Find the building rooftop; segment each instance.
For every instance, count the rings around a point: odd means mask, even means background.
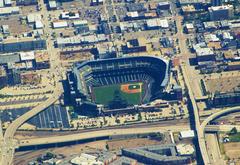
[[[5,8],[0,8],[0,15],[10,14],[19,13],[20,12],[20,8],[18,7],[3,7]]]
[[[212,48],[197,48],[196,51],[197,56],[202,56],[213,55],[214,53]]]
[[[56,8],[57,6],[57,4],[55,0],[51,0],[50,2],[49,0],[49,7],[52,8]]]
[[[128,165],[135,164],[138,162],[134,159],[133,159],[127,157],[123,156],[121,157],[115,161],[109,164],[110,165]]]
[[[188,130],[186,131],[181,131],[180,133],[180,137],[183,138],[192,138],[196,135],[195,134],[193,130]]]
[[[27,22],[29,23],[33,23],[37,21],[40,21],[41,19],[41,14],[37,13],[31,13],[27,15]]]
[[[211,3],[211,0],[179,0],[179,3],[182,5],[190,4],[201,3],[206,4],[207,3]]]
[[[195,151],[195,150],[193,146],[189,144],[180,144],[176,145],[176,148],[179,155],[182,156],[193,155]]]
[[[196,10],[194,6],[195,5],[189,5],[185,6],[182,6],[182,11],[185,12],[195,12]]]
[[[150,27],[157,27],[168,28],[169,26],[167,19],[162,19],[157,18],[153,19],[148,19],[146,22],[147,26]]]
[[[24,42],[36,40],[35,38],[31,37],[25,37],[19,38],[15,38],[11,37],[13,38],[8,38],[3,40],[2,43],[6,44],[9,43]]]
[[[222,10],[226,10],[233,9],[233,5],[223,5],[221,6],[212,6],[207,9],[210,11],[215,11]]]
[[[97,157],[87,154],[83,153],[81,155],[74,158],[70,161],[72,164],[77,165],[86,165],[90,164],[99,165],[104,165],[104,163],[99,161],[97,161]]]
[[[0,66],[0,77],[3,77],[7,75],[5,68],[2,66]]]
[[[194,25],[191,23],[187,23],[186,26],[187,29],[194,29]]]
[[[31,60],[35,59],[34,51],[29,51],[31,52],[20,52],[20,57],[21,61]]]
[[[40,52],[35,52],[35,59],[37,63],[40,62],[44,62],[49,61],[50,58],[49,57],[48,53],[45,51],[38,51]]]

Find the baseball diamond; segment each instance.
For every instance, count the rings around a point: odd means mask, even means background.
[[[73,77],[75,77],[76,83],[77,92],[81,97],[81,99],[76,99],[82,101],[86,100],[96,104],[100,104],[107,105],[113,99],[115,94],[118,93],[117,99],[123,99],[129,105],[133,105],[145,103],[149,102],[153,98],[154,98],[164,89],[168,82],[169,66],[168,61],[162,59],[157,57],[147,56],[137,56],[135,57],[127,57],[107,59],[95,60],[78,63],[74,64],[73,72]]]

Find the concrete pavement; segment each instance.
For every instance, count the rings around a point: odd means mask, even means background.
[[[215,133],[213,134],[207,134],[205,135],[206,141],[208,148],[208,152],[210,156],[210,159],[212,164],[223,165],[225,164],[224,160],[221,155],[220,151],[217,137]]]

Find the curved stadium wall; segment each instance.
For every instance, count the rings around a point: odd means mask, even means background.
[[[76,80],[78,92],[85,96],[89,101],[96,103],[93,97],[94,95],[94,88],[106,86],[110,86],[116,84],[121,84],[141,82],[144,95],[142,99],[143,102],[148,102],[157,94],[163,90],[166,86],[168,82],[169,74],[169,63],[168,61],[158,57],[148,56],[138,56],[134,57],[127,57],[107,59],[89,61],[80,63],[75,63],[73,69],[73,73]]]

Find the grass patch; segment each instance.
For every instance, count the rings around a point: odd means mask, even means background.
[[[229,138],[230,142],[240,142],[240,132],[232,135],[229,135]]]
[[[113,85],[97,87],[94,87],[93,90],[93,97],[95,102],[99,104],[103,104],[106,105],[111,101],[112,101],[114,97],[114,93],[116,90],[120,91],[121,97],[127,101],[128,105],[134,105],[139,104],[143,101],[142,100],[143,91],[142,91],[138,93],[126,93],[122,91],[121,90],[121,84],[115,84]],[[139,83],[131,83],[131,85],[139,85]]]

